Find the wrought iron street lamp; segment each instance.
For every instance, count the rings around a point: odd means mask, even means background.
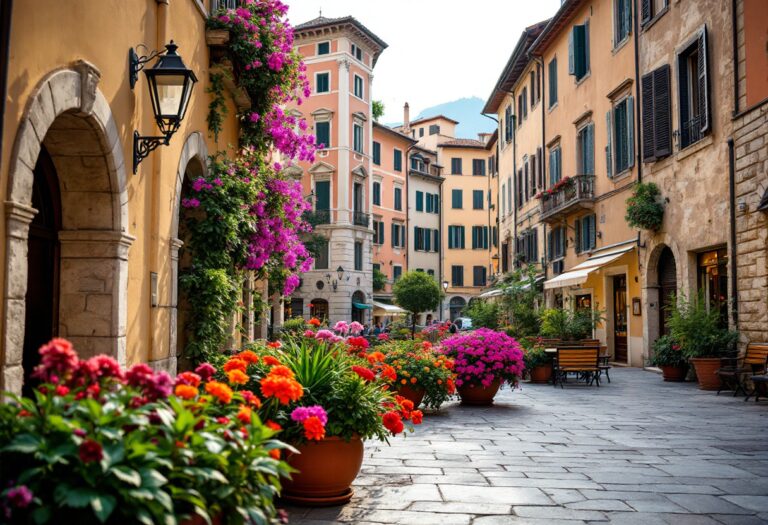
[[[189,103],[192,90],[197,80],[195,73],[186,67],[181,58],[177,53],[178,46],[171,40],[164,51],[155,51],[146,56],[139,57],[133,48],[129,52],[130,66],[130,84],[132,90],[138,79],[138,74],[150,60],[159,58],[152,68],[144,70],[147,79],[153,114],[162,136],[141,136],[138,131],[134,131],[134,144],[133,173],[137,172],[138,164],[152,151],[161,145],[168,145],[171,137],[178,129],[185,115]]]

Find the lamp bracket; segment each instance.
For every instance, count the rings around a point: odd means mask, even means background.
[[[167,49],[159,50],[154,50],[145,55],[139,56],[135,50],[140,49],[149,50],[144,44],[139,44],[134,48],[130,48],[129,53],[129,76],[130,88],[133,89],[138,79],[139,72],[143,69],[146,64],[157,57],[167,53]]]
[[[171,134],[162,136],[142,136],[136,131],[134,132],[133,151],[133,174],[137,173],[138,164],[154,150],[161,145],[168,145]]]

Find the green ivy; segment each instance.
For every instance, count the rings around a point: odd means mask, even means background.
[[[649,230],[655,232],[661,228],[664,212],[664,205],[658,201],[661,193],[657,185],[653,183],[640,183],[635,186],[633,194],[626,202],[627,208],[625,219],[631,227]]]
[[[212,97],[209,107],[209,112],[207,118],[209,132],[214,135],[214,140],[218,142],[218,136],[222,129],[224,119],[228,112],[224,95],[224,83],[225,73],[215,73],[210,75],[210,85],[206,90]]]

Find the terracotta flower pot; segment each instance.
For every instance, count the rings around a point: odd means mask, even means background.
[[[293,474],[291,480],[286,480],[283,487],[282,498],[290,503],[306,506],[332,506],[345,504],[351,499],[353,492],[351,485],[358,474],[362,465],[364,450],[362,439],[355,437],[348,442],[338,437],[328,437],[321,441],[306,443],[297,447],[299,454],[292,454],[286,459],[290,466],[299,471]]]
[[[193,515],[191,518],[179,521],[179,525],[207,525],[205,520],[201,516],[197,515]],[[221,516],[217,515],[212,517],[211,521],[213,525],[221,525]]]
[[[671,382],[681,382],[685,380],[687,374],[688,368],[687,364],[680,366],[660,366],[663,373],[663,380]]]
[[[458,388],[458,392],[461,399],[462,404],[476,406],[488,406],[492,404],[495,396],[501,385],[501,381],[497,379],[488,387],[464,385]]]
[[[699,388],[703,390],[718,390],[721,385],[720,377],[715,373],[721,366],[721,358],[691,358],[690,360],[694,367],[699,385]]]
[[[530,373],[530,383],[540,384],[549,382],[551,378],[552,374],[552,369],[551,365],[542,365],[531,368]]]
[[[422,401],[425,395],[425,388],[413,387],[409,385],[402,385],[397,389],[397,393],[401,396],[413,402],[415,408],[417,408]]]

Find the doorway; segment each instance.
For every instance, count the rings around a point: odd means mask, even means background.
[[[329,312],[329,308],[328,301],[323,299],[315,299],[310,302],[310,315],[324,322],[328,321]]]
[[[659,286],[659,307],[658,311],[659,319],[659,336],[669,335],[669,330],[668,321],[670,313],[668,307],[673,304],[673,300],[677,290],[676,269],[676,264],[673,253],[669,247],[665,247],[660,255],[657,269]]]
[[[627,290],[626,275],[613,276],[613,309],[614,351],[614,360],[618,362],[627,362],[627,347],[628,343],[627,336]]]
[[[353,322],[357,322],[361,324],[365,324],[365,310],[367,305],[365,303],[365,295],[360,291],[356,291],[352,296],[352,312],[351,319]]]
[[[466,305],[466,302],[464,298],[457,296],[450,299],[449,306],[450,320],[455,321],[461,314]]]
[[[33,174],[32,206],[38,211],[29,227],[28,248],[28,275],[27,282],[23,355],[24,385],[23,394],[30,394],[33,385],[29,378],[34,369],[39,363],[39,348],[58,335],[60,248],[58,236],[61,226],[61,205],[58,178],[51,158],[44,146],[42,146]]]

